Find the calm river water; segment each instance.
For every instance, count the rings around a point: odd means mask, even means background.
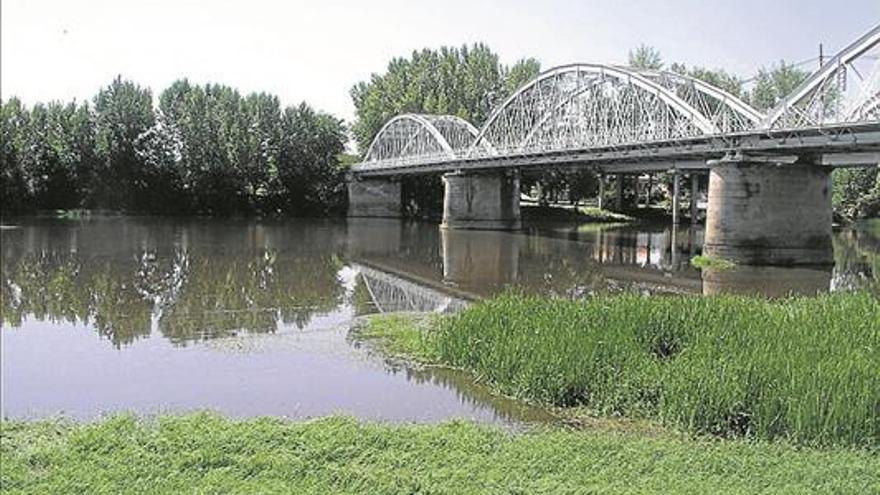
[[[401,310],[451,312],[471,301],[513,287],[524,291],[571,297],[610,292],[679,293],[757,292],[771,296],[880,286],[880,222],[834,233],[836,266],[825,269],[747,269],[703,274],[688,263],[702,246],[702,228],[626,227],[587,225],[531,226],[521,233],[443,231],[433,224],[381,220],[273,221],[99,217],[79,220],[40,218],[5,219],[0,230],[2,299],[0,411],[4,417],[39,417],[58,414],[87,420],[114,411],[149,413],[209,409],[237,416],[266,415],[305,417],[338,413],[391,421],[433,421],[456,417],[505,424],[548,419],[546,412],[493,396],[458,373],[439,370],[419,370],[388,363],[350,338],[349,325],[358,315]]]

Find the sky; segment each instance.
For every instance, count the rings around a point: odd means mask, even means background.
[[[0,97],[17,96],[29,104],[39,101],[89,99],[118,74],[147,86],[157,93],[182,76],[195,83],[222,82],[243,92],[266,91],[278,95],[284,105],[305,102],[350,121],[355,113],[348,90],[356,83],[384,70],[389,60],[422,48],[485,42],[508,64],[525,57],[536,57],[544,68],[573,62],[625,63],[629,50],[643,43],[658,48],[666,60],[724,69],[745,77],[782,59],[793,62],[817,57],[820,41],[829,55],[880,23],[880,0],[741,0],[591,1],[535,0],[529,1],[433,0],[289,1],[159,0],[1,0],[0,5]]]

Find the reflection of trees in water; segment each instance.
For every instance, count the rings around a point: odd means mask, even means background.
[[[240,331],[260,333],[275,332],[279,323],[305,327],[316,312],[326,312],[340,304],[344,290],[336,275],[342,265],[341,261],[334,255],[284,256],[273,250],[263,250],[248,258],[219,256],[213,257],[192,256],[187,271],[187,282],[175,299],[165,304],[159,323],[160,332],[174,343],[233,335]]]
[[[525,292],[539,294],[550,294],[561,297],[577,298],[594,291],[603,291],[607,289],[607,280],[601,269],[601,265],[593,260],[590,255],[590,245],[565,239],[542,236],[531,236],[525,245],[519,249],[519,258],[517,280],[517,285]]]
[[[843,289],[872,288],[880,291],[880,239],[867,230],[852,229],[840,232],[833,236],[833,243],[835,262],[833,277],[833,284],[836,289]]]
[[[150,333],[152,302],[144,298],[137,288],[134,277],[138,268],[136,260],[104,260],[97,262],[83,259],[72,253],[41,253],[25,255],[17,258],[4,256],[2,260],[3,291],[0,319],[7,325],[20,326],[24,317],[30,315],[39,320],[72,323],[87,322],[100,334],[106,337],[116,346],[124,345]]]
[[[568,252],[555,250],[547,252],[535,253],[526,251],[520,255],[518,286],[527,292],[538,294],[550,294],[561,297],[576,298],[597,291],[605,291],[607,287],[607,281],[599,265],[593,262],[585,256],[577,257]]]
[[[118,347],[150,334],[153,321],[157,321],[161,334],[176,344],[244,332],[272,332],[282,324],[304,327],[315,313],[333,310],[341,301],[345,291],[336,274],[343,265],[330,241],[323,244],[328,250],[317,252],[288,242],[286,230],[277,236],[278,245],[290,245],[292,249],[262,248],[243,241],[221,244],[193,242],[187,247],[161,238],[159,243],[138,231],[134,240],[122,237],[115,246],[106,247],[107,232],[103,231],[104,247],[90,246],[85,234],[78,236],[66,231],[61,235],[56,232],[44,232],[35,240],[4,237],[4,247],[0,262],[0,318],[5,326],[19,327],[28,316],[45,321],[88,324]]]

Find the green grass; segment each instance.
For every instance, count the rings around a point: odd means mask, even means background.
[[[630,222],[636,219],[634,217],[620,213],[618,213],[596,207],[579,207],[577,210],[580,214],[586,217],[591,221],[596,222]]]
[[[724,258],[704,255],[699,255],[691,258],[690,263],[694,267],[702,269],[722,270],[729,270],[735,268],[736,266],[735,262]]]
[[[398,357],[425,363],[434,363],[438,361],[439,357],[434,351],[433,347],[424,344],[425,336],[431,335],[430,330],[438,321],[440,315],[409,313],[388,313],[374,316],[361,320],[354,325],[353,331],[358,340],[369,343],[387,356],[394,358]]]
[[[420,347],[419,355],[443,364],[471,371],[479,380],[508,395],[546,405],[585,408],[598,415],[653,419],[681,430],[723,436],[786,440],[805,445],[841,445],[877,448],[880,443],[880,307],[874,295],[861,293],[829,295],[772,302],[744,297],[646,297],[635,295],[600,297],[581,302],[509,294],[476,304],[456,315],[441,319],[429,333],[411,327],[407,347]],[[395,334],[407,333],[405,325],[397,324]]]
[[[564,221],[583,222],[606,223],[626,223],[634,221],[635,217],[595,207],[530,206],[522,206],[522,212],[523,218],[527,220],[543,220]]]
[[[56,421],[1,423],[0,428],[0,489],[4,493],[172,493],[410,494],[415,493],[481,494],[486,493],[640,493],[644,494],[877,493],[880,488],[880,457],[871,452],[843,449],[810,450],[783,444],[698,440],[672,436],[650,437],[544,428],[522,434],[460,422],[424,426],[367,424],[340,417],[303,422],[287,422],[275,419],[237,421],[206,414],[162,417],[148,421],[126,416],[113,417],[93,424],[74,424]]]

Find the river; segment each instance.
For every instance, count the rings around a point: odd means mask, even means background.
[[[435,224],[382,220],[317,220],[177,219],[99,216],[70,219],[34,217],[4,219],[0,231],[2,292],[0,342],[0,412],[4,417],[29,418],[59,415],[88,420],[117,410],[148,414],[209,409],[235,416],[271,415],[300,418],[339,413],[370,419],[405,422],[429,422],[453,418],[508,424],[549,419],[548,412],[494,396],[461,374],[446,370],[412,368],[386,361],[350,337],[350,323],[359,316],[378,312],[407,311],[453,312],[473,300],[509,289],[574,298],[625,291],[653,294],[759,293],[768,296],[880,287],[880,221],[834,232],[835,266],[822,268],[756,268],[702,272],[689,262],[702,249],[702,227],[536,224],[518,232],[443,231]]]

